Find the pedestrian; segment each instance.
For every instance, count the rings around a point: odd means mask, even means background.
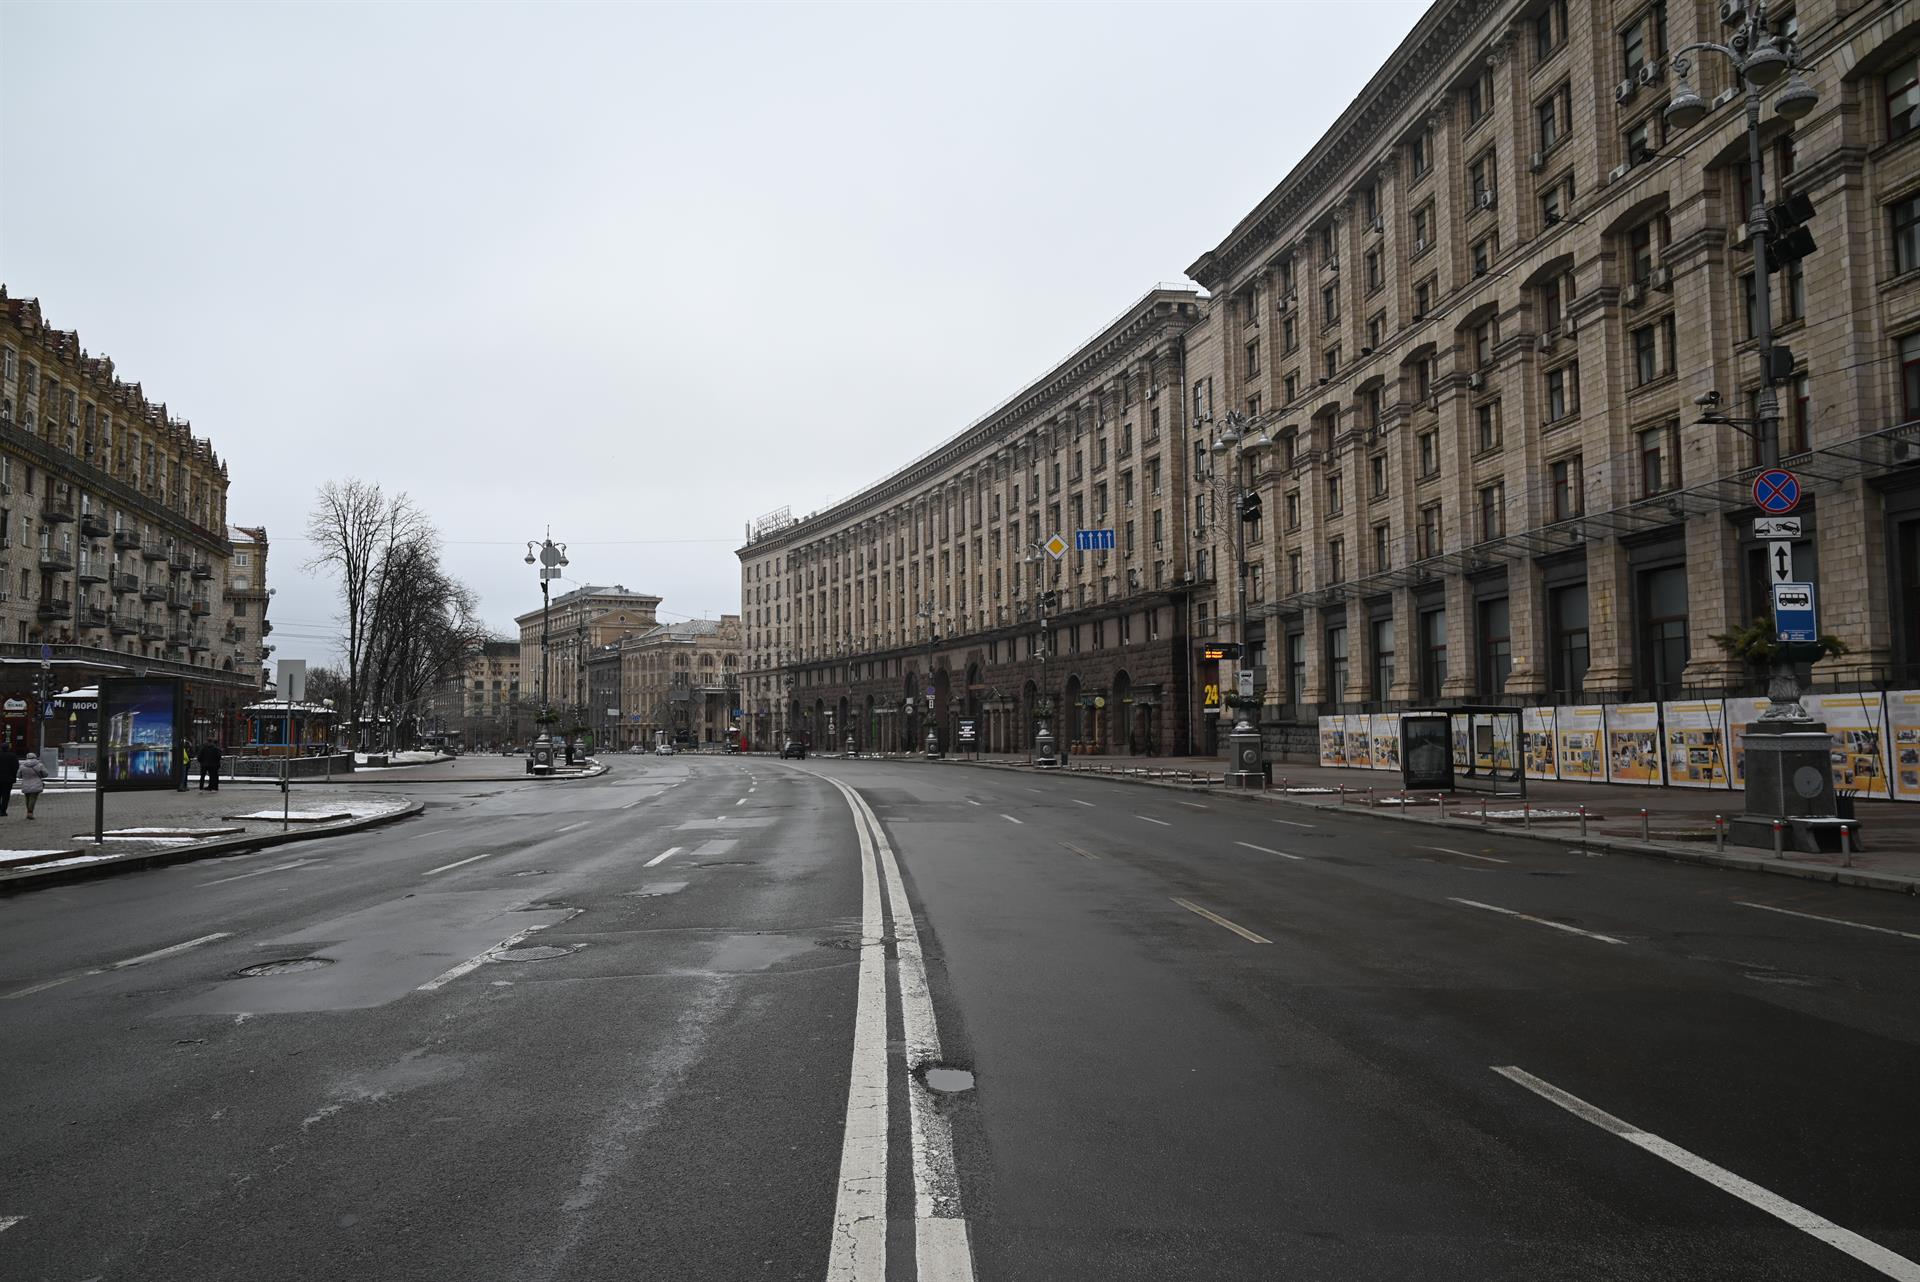
[[[45,786],[46,770],[38,754],[18,759],[18,770],[19,784],[28,819],[33,821],[36,803]]]
[[[179,745],[175,773],[176,791],[184,792],[188,790],[189,769],[193,754],[191,744],[184,741]]]
[[[18,778],[21,761],[10,739],[0,742],[0,817],[5,817],[14,786]]]
[[[210,738],[203,745],[199,753],[200,775],[200,785],[201,790],[218,791],[218,779],[222,756],[221,748],[216,739]]]

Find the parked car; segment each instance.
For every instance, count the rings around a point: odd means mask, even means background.
[[[668,756],[675,755],[675,747],[671,744],[663,743],[656,746],[654,750],[655,755]]]
[[[782,759],[804,759],[806,755],[806,746],[799,741],[787,740],[783,745],[779,754]]]

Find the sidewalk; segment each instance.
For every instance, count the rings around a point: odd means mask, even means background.
[[[1867,849],[1854,851],[1850,868],[1839,854],[1793,854],[1777,860],[1770,850],[1727,844],[1723,852],[1715,851],[1714,817],[1742,814],[1745,794],[1738,792],[1528,780],[1525,807],[1532,811],[1530,834],[1548,841],[1579,841],[1578,807],[1587,808],[1587,846],[1870,886],[1912,894],[1920,893],[1920,804],[1861,800],[1857,809]],[[1444,822],[1430,792],[1410,794],[1402,806],[1398,772],[1345,769],[1308,764],[1274,763],[1274,788],[1240,793],[1251,800],[1323,808],[1372,805],[1374,814],[1474,830],[1481,829],[1482,794],[1459,792],[1448,795]],[[1227,761],[1208,757],[1072,756],[1065,770],[1110,775],[1159,786],[1241,792],[1226,785]],[[1488,830],[1528,833],[1519,800],[1486,801]],[[950,757],[949,761],[1033,770],[1025,756],[982,754]]]
[[[216,793],[197,790],[108,793],[105,802],[105,842],[94,844],[94,795],[91,789],[47,790],[30,821],[17,791],[0,821],[0,893],[127,869],[191,860],[291,840],[349,832],[418,812],[421,804],[402,796],[296,785],[287,808],[292,817],[283,836],[281,792],[272,784],[224,783]]]

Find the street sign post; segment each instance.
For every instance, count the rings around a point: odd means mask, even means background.
[[[1103,529],[1081,529],[1076,531],[1075,546],[1078,551],[1111,550],[1117,546],[1115,532],[1111,527]]]
[[[1775,582],[1771,588],[1772,606],[1777,641],[1783,643],[1811,643],[1818,640],[1817,615],[1814,584],[1802,582]]]
[[[1255,692],[1254,673],[1250,668],[1240,668],[1237,675],[1237,692],[1240,698],[1252,698]]]
[[[1777,516],[1792,512],[1799,504],[1802,496],[1800,482],[1792,472],[1779,468],[1769,468],[1761,472],[1753,482],[1754,504],[1767,514]]]
[[[1800,517],[1763,517],[1754,519],[1752,526],[1754,539],[1798,539],[1803,537],[1803,523]]]
[[[1787,582],[1793,579],[1792,543],[1785,541],[1774,541],[1769,543],[1768,562],[1771,582]]]

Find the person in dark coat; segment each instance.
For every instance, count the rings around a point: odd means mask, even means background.
[[[201,772],[199,785],[202,790],[218,791],[218,774],[222,758],[222,752],[217,740],[210,738],[202,746],[198,758]]]
[[[5,817],[11,795],[19,774],[20,760],[11,741],[0,742],[0,817]]]

